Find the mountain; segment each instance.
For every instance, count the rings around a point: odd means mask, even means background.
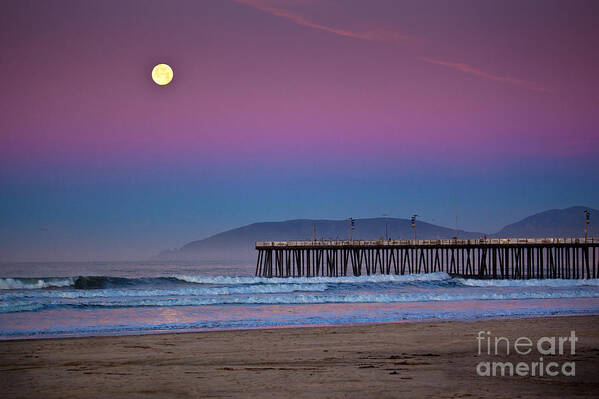
[[[575,206],[564,209],[553,209],[530,216],[520,221],[506,226],[497,233],[492,235],[494,237],[582,237],[584,234],[584,228],[585,222],[584,211],[588,210],[592,216],[599,217],[599,211],[591,208],[580,206]],[[590,230],[588,236],[592,236]],[[589,224],[589,229],[593,225]]]
[[[261,222],[226,231],[204,239],[188,243],[178,250],[164,251],[159,255],[159,259],[166,259],[187,260],[200,258],[205,259],[222,259],[225,255],[231,259],[253,259],[255,255],[255,241],[313,240],[315,227],[317,239],[336,239],[345,240],[349,239],[349,220],[310,220],[304,219],[278,222]],[[385,237],[386,222],[389,239],[413,239],[414,233],[410,220],[393,218],[372,218],[368,219],[356,219],[352,238],[370,240]],[[446,239],[456,236],[456,230],[434,225],[426,222],[417,221],[417,239]],[[463,238],[475,238],[482,237],[484,233],[476,233],[457,230],[457,236]]]
[[[313,240],[313,227],[316,227],[316,239],[349,239],[349,220],[311,220],[304,219],[278,222],[266,222],[256,223],[226,231],[204,239],[190,242],[179,249],[164,251],[158,255],[158,259],[179,260],[238,260],[243,261],[254,260],[256,255],[254,246],[256,241]],[[488,237],[582,237],[584,230],[584,210],[588,209],[592,215],[599,215],[599,210],[577,206],[571,208],[549,210],[529,217],[505,227],[495,234],[487,234]],[[414,233],[410,220],[394,218],[355,219],[354,239],[376,239],[385,237],[385,226],[387,221],[389,239],[413,239]],[[456,230],[423,222],[417,221],[417,239],[447,239],[456,236],[460,238],[482,238],[484,233]]]

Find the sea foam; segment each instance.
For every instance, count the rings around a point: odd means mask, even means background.
[[[24,289],[28,290],[50,288],[68,287],[74,285],[74,279],[72,278],[0,278],[0,290],[7,290]]]
[[[396,275],[392,274],[386,275],[375,274],[377,275],[326,277],[295,277],[281,278],[275,277],[271,278],[259,277],[242,277],[220,276],[201,276],[173,275],[172,277],[186,282],[200,284],[217,284],[221,285],[232,284],[258,284],[262,283],[279,284],[319,284],[323,283],[330,284],[349,284],[372,283],[388,283],[386,282],[401,283],[435,281],[451,280],[451,276],[444,272],[437,272],[435,273]]]
[[[482,280],[474,279],[454,278],[455,281],[460,284],[473,287],[553,287],[557,288],[562,287],[566,288],[569,287],[592,286],[599,286],[599,279],[574,279],[570,280],[562,279],[541,279],[519,280]]]
[[[96,308],[161,307],[182,306],[258,304],[265,305],[292,304],[368,303],[434,302],[486,300],[547,299],[562,298],[599,298],[599,291],[590,287],[567,290],[555,290],[533,291],[517,290],[505,292],[479,290],[473,291],[421,291],[389,294],[385,293],[343,294],[292,293],[287,295],[254,295],[192,296],[163,296],[153,295],[145,297],[135,296],[97,297],[93,296],[81,298],[74,302],[57,298],[48,298],[42,301],[33,298],[29,305],[27,301],[3,302],[0,308],[0,313],[18,312],[47,309],[66,308]]]

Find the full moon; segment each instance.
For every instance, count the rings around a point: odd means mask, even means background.
[[[172,69],[169,65],[165,64],[158,64],[153,68],[152,73],[152,78],[155,83],[159,85],[166,85],[170,83],[173,78],[174,74]]]

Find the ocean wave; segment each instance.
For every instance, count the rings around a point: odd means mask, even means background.
[[[180,283],[180,280],[169,277],[152,277],[136,278],[105,276],[79,276],[77,277],[58,277],[36,278],[0,278],[0,290],[32,290],[52,288],[67,288],[69,287],[84,290],[100,289],[138,286],[143,285],[163,285],[167,283]]]
[[[462,285],[474,287],[549,287],[562,288],[586,286],[599,286],[599,279],[574,279],[570,280],[560,279],[541,279],[519,280],[484,280],[474,279],[454,278],[455,282]]]
[[[13,339],[23,337],[67,336],[124,335],[144,333],[178,331],[227,330],[236,329],[259,328],[340,325],[352,325],[406,321],[415,321],[464,320],[469,321],[491,319],[573,315],[582,315],[597,314],[596,309],[572,308],[561,308],[552,310],[544,308],[526,308],[522,309],[491,309],[468,311],[445,309],[441,310],[423,309],[414,310],[404,309],[395,312],[375,313],[357,313],[352,315],[302,316],[282,320],[272,319],[200,320],[194,322],[144,323],[125,325],[110,325],[62,326],[54,328],[41,328],[29,327],[0,331],[0,339]]]
[[[346,284],[377,283],[403,283],[437,281],[451,280],[451,276],[444,272],[429,273],[398,275],[391,274],[387,275],[353,276],[327,277],[291,277],[285,278],[275,277],[271,278],[259,277],[207,276],[172,275],[171,277],[188,283],[226,285],[253,284],[261,284],[265,283],[276,284]]]
[[[54,290],[23,292],[9,292],[0,294],[0,299],[5,300],[27,298],[55,298],[74,299],[97,298],[142,297],[183,296],[211,296],[245,294],[268,294],[302,292],[322,292],[327,290],[328,285],[322,284],[264,284],[248,286],[225,286],[176,288],[156,289],[108,289],[86,290]]]
[[[154,277],[133,278],[127,277],[101,276],[59,277],[41,278],[0,278],[0,290],[28,290],[70,287],[83,290],[97,290],[111,288],[132,288],[140,286],[159,286],[188,284],[221,285],[296,284],[349,284],[372,283],[405,283],[442,281],[452,279],[447,273],[439,272],[437,273],[401,275],[382,275],[331,277],[306,277],[274,278],[252,277],[214,276],[200,276],[178,275]]]
[[[39,290],[61,288],[71,288],[79,290],[96,290],[125,288],[134,289],[142,287],[159,288],[200,285],[215,286],[293,286],[303,285],[305,289],[309,285],[329,285],[350,284],[358,286],[364,284],[383,284],[388,283],[399,284],[438,283],[442,285],[454,283],[458,285],[474,287],[548,287],[561,288],[589,286],[599,287],[599,279],[577,279],[567,280],[563,279],[499,280],[484,280],[453,277],[444,272],[428,273],[427,274],[385,275],[326,277],[299,277],[279,278],[251,277],[178,275],[136,278],[128,277],[97,276],[31,278],[0,278],[0,290]],[[246,292],[258,292],[259,288],[255,288]],[[229,293],[244,293],[241,287],[238,291]],[[219,295],[218,290],[214,290],[214,295]],[[290,292],[290,291],[272,291],[263,292]],[[227,290],[222,290],[225,295]],[[206,295],[212,295],[208,291]]]
[[[20,289],[31,290],[49,288],[57,288],[73,286],[75,279],[73,278],[0,278],[0,290],[11,290]]]
[[[538,291],[486,292],[482,291],[468,292],[417,292],[390,294],[376,294],[320,295],[316,294],[272,295],[259,296],[251,295],[244,296],[180,297],[135,297],[131,298],[121,297],[106,299],[90,297],[78,302],[58,301],[30,302],[40,307],[31,310],[37,310],[53,308],[111,308],[134,307],[155,307],[219,305],[254,304],[268,305],[287,304],[318,304],[341,303],[381,303],[455,301],[485,300],[549,299],[558,298],[599,298],[599,292],[595,289],[579,289],[564,291]],[[5,313],[27,311],[25,302],[15,303],[14,309],[11,302],[3,303],[0,312]]]

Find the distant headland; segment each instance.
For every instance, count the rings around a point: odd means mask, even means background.
[[[259,222],[233,229],[199,240],[190,242],[177,249],[163,251],[154,258],[162,260],[255,260],[255,250],[254,245],[256,241],[297,240],[328,239],[348,239],[349,229],[347,220],[305,219],[298,219],[276,222]],[[563,209],[554,209],[535,214],[504,227],[496,233],[472,232],[440,226],[422,221],[418,221],[418,239],[447,239],[455,237],[465,239],[487,237],[492,238],[505,237],[513,238],[526,237],[530,238],[543,237],[582,237],[584,233],[584,210],[589,210],[591,214],[599,216],[599,211],[588,207],[575,206]],[[413,239],[413,229],[409,218],[374,218],[356,219],[353,240],[371,240],[384,238],[386,229],[390,239]],[[589,237],[594,232],[590,224]]]

